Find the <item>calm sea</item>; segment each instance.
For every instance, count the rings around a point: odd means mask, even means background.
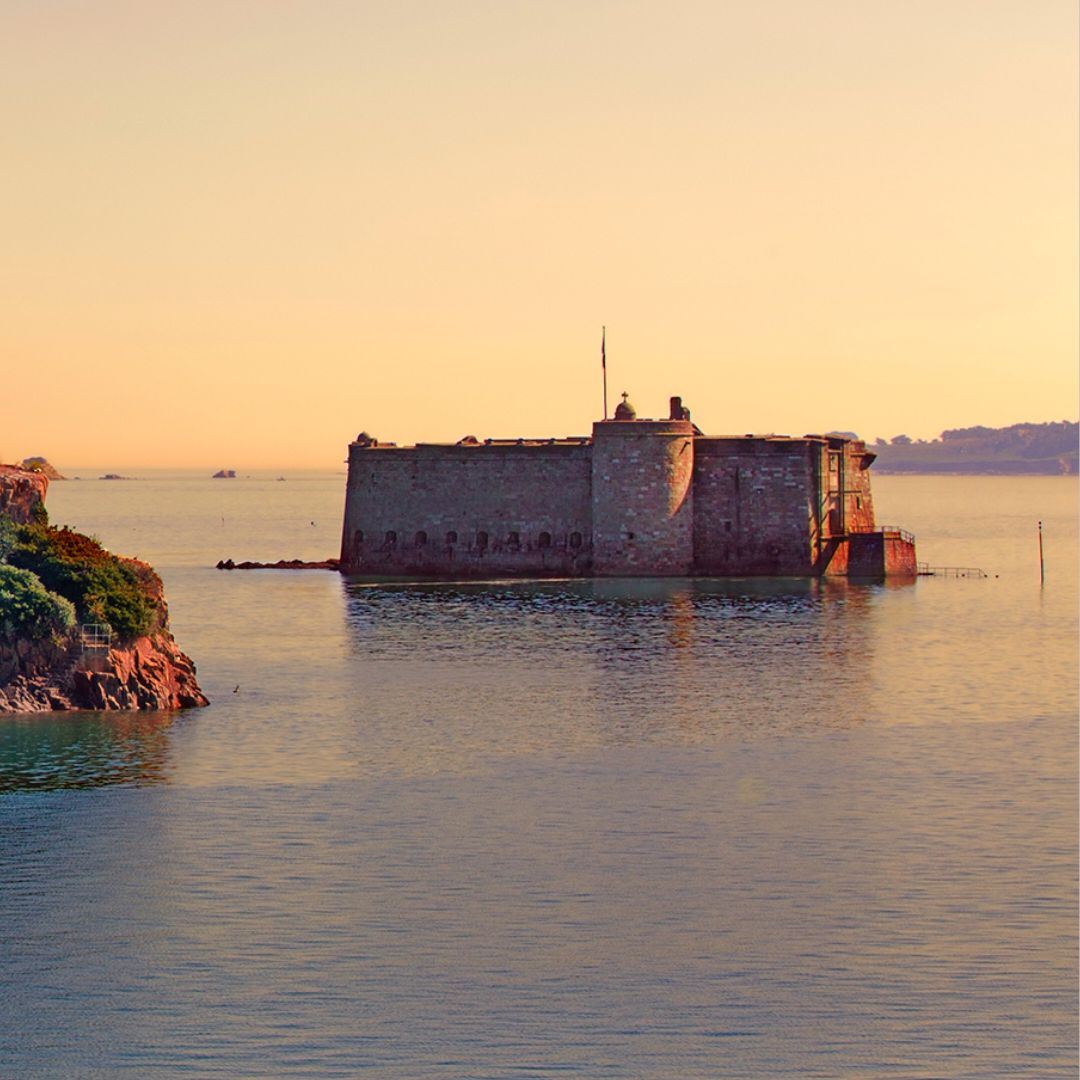
[[[177,638],[195,659],[212,707],[195,713],[49,716],[0,720],[0,1077],[919,1077],[1076,1077],[1077,1054],[1077,481],[1063,478],[878,477],[878,518],[916,531],[924,561],[982,567],[992,576],[885,586],[795,581],[672,581],[363,587],[324,572],[216,572],[218,558],[318,558],[337,553],[343,475],[255,475],[230,481],[146,472],[139,480],[54,483],[50,514],[156,565],[165,579]],[[1047,580],[1040,589],[1036,521],[1046,525]]]

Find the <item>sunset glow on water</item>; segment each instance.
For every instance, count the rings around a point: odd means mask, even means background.
[[[342,496],[338,475],[217,481],[189,474],[120,483],[81,481],[52,486],[51,514],[153,561],[165,577],[177,638],[195,659],[212,707],[189,713],[13,718],[0,722],[4,953],[0,990],[6,1029],[0,1067],[18,1076],[357,1076],[842,1076],[1071,1076],[1076,1062],[1076,484],[1072,479],[877,478],[879,517],[910,523],[929,562],[983,565],[991,577],[871,587],[828,581],[678,580],[367,586],[329,574],[214,571],[219,557],[314,558],[333,552]],[[1048,585],[1040,591],[1033,524],[1042,515],[1048,540]]]
[[[1080,392],[1080,12],[1074,0],[679,0],[338,0],[12,1],[0,5],[5,218],[0,327],[0,705],[0,850],[0,1080],[512,1080],[1076,1080],[1078,1054],[1078,396]],[[324,568],[235,569],[280,559]]]

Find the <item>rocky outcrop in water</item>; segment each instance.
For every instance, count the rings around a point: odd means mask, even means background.
[[[35,520],[43,511],[49,480],[45,473],[23,469],[12,465],[0,465],[0,515],[4,515],[17,524],[27,524]]]
[[[153,709],[173,710],[210,704],[197,683],[194,663],[178,647],[171,633],[163,631],[105,650],[85,649],[78,635],[61,642],[52,641],[0,643],[0,712],[33,712],[78,709],[104,710]]]
[[[172,637],[161,579],[146,562],[114,556],[93,539],[67,529],[48,527],[43,502],[48,483],[46,476],[0,465],[0,523],[7,526],[0,558],[0,712],[32,712],[74,709],[113,710],[146,709],[173,710],[210,704],[197,683],[195,666]],[[105,620],[122,629],[119,633],[102,624]]]
[[[45,476],[50,480],[62,480],[66,479],[46,458],[39,456],[33,456],[23,459],[20,467],[26,470],[40,473]]]
[[[305,561],[297,559],[286,560],[282,559],[271,563],[252,561],[246,561],[236,562],[231,559],[219,560],[215,567],[220,570],[241,570],[264,569],[287,570],[323,570],[340,571],[340,560],[336,558],[329,558],[321,561]]]

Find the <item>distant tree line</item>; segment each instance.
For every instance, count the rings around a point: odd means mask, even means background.
[[[882,472],[927,472],[1037,474],[1076,474],[1078,470],[1078,449],[1080,445],[1080,424],[1065,420],[1058,422],[1016,424],[1003,428],[978,426],[945,430],[936,440],[914,440],[903,433],[890,439],[878,438],[872,447],[878,458],[875,470]]]

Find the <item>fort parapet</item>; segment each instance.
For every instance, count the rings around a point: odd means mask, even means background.
[[[914,538],[900,530],[876,528],[869,471],[875,456],[862,441],[833,435],[705,437],[696,427],[677,397],[666,420],[639,420],[627,401],[618,407],[615,419],[595,422],[591,437],[501,440],[465,438],[457,443],[398,447],[361,435],[350,446],[340,569],[351,575],[452,579],[509,577],[796,576],[846,575],[871,578],[916,574]]]

